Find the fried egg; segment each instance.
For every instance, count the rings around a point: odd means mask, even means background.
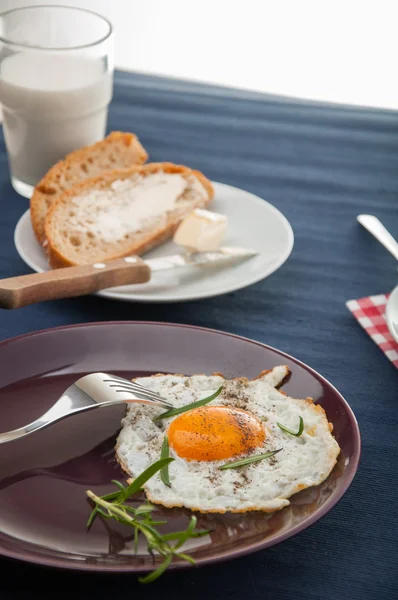
[[[145,483],[144,489],[149,501],[169,507],[182,507],[206,513],[244,512],[255,510],[271,512],[287,506],[292,495],[308,487],[318,485],[328,477],[336,462],[340,449],[331,432],[332,428],[322,407],[313,403],[312,399],[293,399],[277,389],[289,373],[288,366],[278,366],[253,380],[243,378],[228,380],[220,375],[196,375],[188,377],[177,375],[158,375],[136,379],[138,383],[160,394],[176,407],[181,407],[209,396],[222,386],[222,393],[207,405],[184,412],[171,418],[154,421],[164,410],[158,407],[133,404],[129,405],[116,446],[116,457],[125,471],[133,478],[159,459],[165,435],[168,439],[170,456],[175,459],[169,466],[170,487],[163,483],[159,472]],[[222,465],[274,451],[281,450],[271,457],[236,468],[220,469]],[[283,427],[297,434],[302,417],[304,428],[300,436],[291,435]]]

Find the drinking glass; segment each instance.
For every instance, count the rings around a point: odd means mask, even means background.
[[[12,184],[15,190],[23,196],[30,197],[34,186],[38,183],[49,168],[71,151],[102,139],[106,129],[108,106],[112,98],[113,76],[113,33],[111,24],[103,17],[88,10],[63,6],[34,6],[11,10],[0,14],[0,101],[3,112],[4,133]]]

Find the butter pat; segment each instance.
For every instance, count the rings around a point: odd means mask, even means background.
[[[175,234],[173,240],[176,244],[184,247],[192,252],[200,252],[213,251],[217,250],[220,246],[227,228],[228,220],[226,216],[202,209],[196,209],[182,221]]]

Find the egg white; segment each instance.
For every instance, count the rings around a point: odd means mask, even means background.
[[[170,488],[163,484],[158,473],[143,486],[149,501],[169,507],[184,507],[202,512],[244,512],[254,510],[271,512],[289,505],[289,497],[303,489],[319,484],[326,479],[335,465],[340,449],[331,432],[331,426],[322,407],[315,405],[311,399],[302,400],[289,397],[276,388],[290,372],[287,366],[278,366],[254,380],[241,379],[227,380],[221,375],[196,375],[189,377],[177,375],[159,375],[136,379],[140,384],[160,394],[177,407],[192,403],[209,395],[222,385],[223,392],[208,405],[222,405],[246,410],[262,422],[266,431],[266,437],[263,445],[254,451],[254,455],[282,448],[284,449],[274,456],[237,469],[219,470],[220,465],[246,457],[240,455],[227,460],[215,461],[189,461],[180,457],[170,448],[170,454],[175,460],[169,466]],[[164,411],[160,408],[146,405],[129,405],[116,446],[116,457],[123,468],[133,479],[151,464],[159,459],[162,445],[168,426],[175,417],[154,423],[153,418]],[[277,422],[294,431],[298,430],[300,415],[304,422],[304,433],[298,438],[283,431],[278,427]]]

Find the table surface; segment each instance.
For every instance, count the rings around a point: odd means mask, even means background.
[[[289,261],[268,279],[244,290],[209,300],[172,305],[134,305],[92,297],[45,303],[0,314],[0,339],[35,330],[72,323],[121,319],[158,320],[206,326],[250,337],[288,352],[318,370],[343,393],[357,416],[362,433],[363,453],[359,471],[348,493],[330,513],[310,529],[276,547],[228,563],[166,574],[158,583],[141,589],[134,576],[100,575],[56,571],[1,558],[0,598],[50,597],[63,589],[78,598],[103,598],[140,593],[148,598],[233,599],[320,599],[396,599],[398,576],[396,567],[398,522],[393,494],[398,476],[398,391],[396,370],[359,326],[345,307],[346,300],[390,291],[397,281],[395,260],[355,222],[357,213],[375,213],[398,238],[398,113],[316,104],[118,72],[107,128],[136,131],[154,161],[164,159],[197,167],[212,179],[241,187],[270,201],[286,215],[295,231],[295,245]],[[1,139],[0,162],[0,274],[2,278],[29,272],[14,248],[13,233],[18,217],[27,209],[27,201],[16,194],[10,185],[4,143]]]

